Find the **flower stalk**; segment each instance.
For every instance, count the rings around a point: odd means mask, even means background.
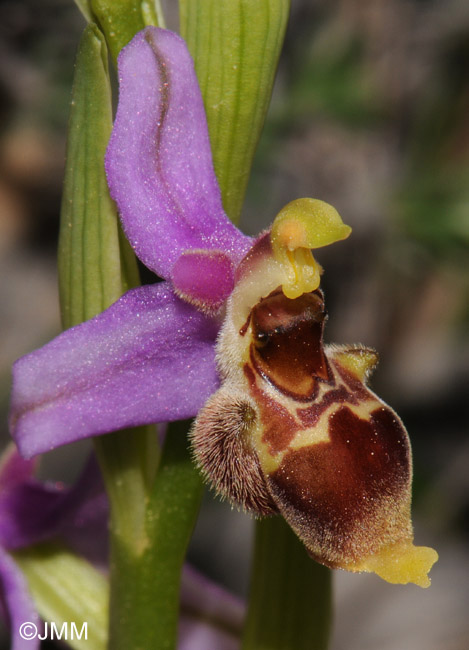
[[[274,517],[259,521],[256,525],[256,531],[249,604],[243,639],[242,650],[327,650],[332,622],[332,599],[331,571],[325,567],[314,562],[308,555],[304,547],[282,518]]]
[[[133,544],[129,547],[124,536],[113,534],[111,553],[111,614],[109,647],[118,650],[132,648],[143,650],[151,647],[163,650],[170,650],[176,647],[179,612],[179,601],[181,572],[192,530],[196,520],[202,494],[202,482],[191,461],[187,447],[187,423],[182,422],[169,427],[157,475],[145,502],[145,520],[144,535],[139,537],[130,531]],[[141,544],[137,549],[135,542]]]

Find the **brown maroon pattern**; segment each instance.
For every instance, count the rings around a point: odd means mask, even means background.
[[[332,378],[331,372],[322,345],[322,334],[326,315],[321,292],[316,291],[292,300],[286,298],[279,288],[255,306],[251,312],[252,340],[250,351],[251,363],[258,373],[279,389],[283,393],[301,401],[309,401],[315,398],[318,392],[320,382],[330,382]]]
[[[350,390],[353,395],[360,400],[364,400],[369,399],[370,395],[364,383],[357,377],[340,365],[340,363],[336,363],[336,368],[341,378]]]
[[[246,364],[244,367],[244,372],[250,386],[252,396],[258,405],[260,412],[260,418],[263,429],[262,441],[269,446],[269,452],[273,456],[287,448],[301,427],[291,415],[288,410],[268,395],[257,386],[256,379],[253,370]]]
[[[354,395],[343,386],[338,387],[340,388],[328,390],[323,396],[321,400],[305,408],[297,409],[297,414],[304,426],[311,427],[317,424],[322,414],[334,403],[338,404],[346,402],[356,405],[358,401]],[[370,393],[366,391],[366,400],[371,397]]]
[[[376,532],[382,533],[377,537],[381,545],[385,540],[396,541],[395,537],[407,533],[407,526],[402,526],[403,517],[407,515],[409,503],[408,493],[410,482],[410,451],[407,435],[401,423],[392,410],[384,406],[371,412],[369,421],[360,418],[347,406],[342,406],[330,415],[329,424],[330,442],[323,442],[287,452],[279,468],[268,477],[268,483],[277,504],[289,522],[303,540],[312,553],[321,557],[321,561],[333,566],[335,556],[352,561],[365,557],[376,550],[373,546],[377,539]],[[334,539],[334,553],[329,550],[330,539]],[[383,496],[387,506],[383,509]]]
[[[272,257],[272,250],[269,232],[265,232],[260,235],[255,243],[248,253],[243,259],[237,268],[235,275],[235,285],[237,285],[253,271],[258,263],[263,258]]]

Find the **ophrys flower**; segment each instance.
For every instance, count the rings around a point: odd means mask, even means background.
[[[344,239],[350,231],[333,208],[312,198],[293,201],[280,212],[269,231],[253,241],[235,228],[225,216],[213,169],[204,110],[190,57],[182,40],[170,32],[149,27],[135,37],[119,58],[120,100],[106,164],[111,195],[116,200],[126,235],[140,259],[166,281],[132,290],[99,316],[71,330],[16,363],[11,419],[13,434],[26,457],[80,438],[140,424],[192,417],[210,399],[199,415],[192,436],[197,460],[218,491],[259,516],[280,511],[316,559],[330,566],[373,571],[390,581],[428,584],[426,573],[437,557],[431,549],[413,547],[410,517],[411,460],[407,435],[396,414],[365,387],[365,381],[376,360],[375,352],[358,346],[324,347],[321,334],[326,312],[319,286],[321,270],[310,250]],[[218,370],[215,361],[215,343],[218,335]]]

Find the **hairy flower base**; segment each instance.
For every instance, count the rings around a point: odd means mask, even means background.
[[[377,361],[376,352],[361,346],[324,346],[322,337],[326,314],[322,293],[318,290],[291,299],[280,286],[249,304],[244,299],[253,297],[253,286],[262,287],[265,270],[273,257],[269,234],[258,241],[240,267],[234,292],[228,303],[226,319],[219,338],[217,356],[222,385],[198,416],[192,434],[194,453],[203,472],[221,494],[259,517],[280,511],[316,560],[332,568],[374,572],[390,582],[430,585],[427,573],[438,557],[432,549],[414,547],[410,514],[411,488],[411,454],[408,436],[398,416],[365,385]]]

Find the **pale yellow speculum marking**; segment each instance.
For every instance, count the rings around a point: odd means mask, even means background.
[[[312,427],[303,429],[296,433],[295,437],[290,444],[288,449],[297,450],[303,447],[308,447],[319,443],[330,442],[328,419],[331,411],[337,409],[336,404],[334,407],[324,412],[318,422]]]
[[[382,408],[383,404],[377,400],[370,398],[368,401],[360,402],[357,406],[350,403],[346,403],[347,407],[351,410],[352,413],[362,420],[369,422],[371,421],[371,413],[375,410]]]
[[[371,422],[371,412],[383,405],[376,400],[370,398],[370,400],[354,405],[347,401],[331,404],[321,415],[317,423],[311,428],[305,428],[298,432],[290,444],[288,449],[298,449],[322,442],[330,442],[330,437],[329,432],[330,424],[329,420],[331,416],[343,406],[347,406],[358,418],[367,422]]]
[[[287,450],[278,453],[274,456],[271,455],[268,445],[262,441],[263,429],[262,425],[257,427],[254,433],[254,444],[259,460],[261,467],[266,474],[270,474],[276,471],[281,464],[284,455]]]
[[[346,238],[351,233],[351,228],[343,223],[337,211],[330,205],[317,199],[303,198],[291,202],[281,210],[274,221],[271,231],[271,241],[274,258],[284,266],[286,278],[282,284],[282,289],[286,297],[293,299],[298,297],[305,293],[313,291],[319,288],[321,268],[312,255],[311,250],[322,247]]]
[[[357,404],[346,401],[334,402],[323,412],[313,427],[304,427],[297,431],[287,448],[274,455],[271,454],[269,445],[262,440],[264,430],[260,421],[252,433],[254,446],[257,452],[263,470],[267,473],[272,473],[279,468],[286,453],[291,450],[296,450],[319,443],[330,442],[330,416],[339,409],[345,405],[359,418],[367,422],[371,422],[371,413],[382,406],[382,403],[375,399],[370,392],[370,398]],[[269,388],[273,392],[275,399],[293,414],[298,407],[298,403],[290,398],[280,395],[274,389],[264,385],[263,389],[269,392]],[[343,385],[342,381],[336,376],[336,387]],[[326,390],[317,397],[317,401],[321,400]],[[300,420],[295,416],[296,423],[300,424]]]

